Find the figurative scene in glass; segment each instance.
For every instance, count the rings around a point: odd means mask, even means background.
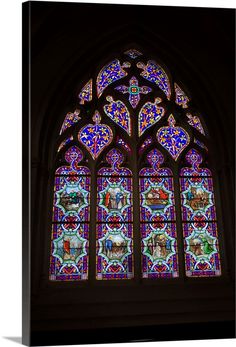
[[[143,281],[176,278],[183,276],[190,277],[204,277],[221,276],[221,265],[213,181],[210,169],[202,167],[203,158],[210,154],[207,129],[201,114],[192,108],[192,98],[179,81],[173,81],[171,74],[158,60],[148,60],[142,50],[131,48],[99,67],[97,74],[89,76],[80,86],[77,95],[77,106],[74,111],[66,114],[60,130],[56,152],[59,159],[55,172],[54,181],[49,279],[53,281],[83,281],[93,277],[89,272],[89,263],[96,280],[127,280],[131,282],[140,273]],[[136,252],[140,253],[141,262],[138,267],[135,262]],[[96,222],[90,220],[91,210],[96,217]],[[91,249],[90,244],[95,245],[96,249]]]
[[[186,154],[186,162],[192,166],[182,168],[180,174],[182,213],[186,269],[186,276],[191,277],[220,276],[221,272],[219,250],[216,212],[212,178],[211,171],[207,168],[201,168],[202,158],[201,154],[193,148]]]
[[[90,172],[88,167],[78,165],[83,158],[83,154],[76,146],[72,146],[65,154],[65,159],[69,165],[60,167],[56,170],[55,175],[52,224],[51,243],[50,274],[50,279],[62,281],[85,280],[88,278],[88,268],[89,222],[90,200]]]
[[[120,166],[124,160],[124,156],[116,149],[112,149],[107,155],[106,159],[110,166],[102,168],[98,171],[97,186],[98,190],[97,215],[97,259],[96,263],[97,279],[128,279],[133,278],[133,215],[132,202],[132,172],[127,168]]]

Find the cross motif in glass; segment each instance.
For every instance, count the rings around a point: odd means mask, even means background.
[[[115,88],[117,90],[124,94],[128,93],[129,95],[129,101],[132,107],[135,108],[136,108],[140,100],[140,94],[147,94],[153,90],[150,87],[146,86],[139,87],[138,82],[138,80],[134,76],[130,79],[129,84],[129,86],[121,85]]]

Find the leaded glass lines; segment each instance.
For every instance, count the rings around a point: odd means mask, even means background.
[[[98,111],[95,111],[93,118],[93,120],[95,124],[89,124],[85,126],[79,131],[78,135],[78,139],[85,147],[91,155],[93,159],[96,159],[105,148],[112,142],[113,138],[113,134],[111,129],[108,125],[102,124],[101,123],[101,117]]]
[[[175,100],[176,104],[183,107],[183,108],[187,108],[188,106],[189,99],[182,89],[176,84],[178,83],[174,83],[175,93]]]
[[[145,64],[141,62],[137,63],[137,67],[143,70],[140,75],[149,81],[154,83],[165,93],[168,100],[170,99],[171,93],[171,89],[169,79],[166,73],[163,68],[154,61],[149,60],[145,66]]]
[[[53,213],[51,239],[50,276],[50,280],[57,281],[76,281],[88,279],[88,267],[89,221],[90,199],[90,172],[88,167],[78,165],[83,158],[82,152],[75,146],[73,146],[66,151],[65,158],[70,165],[60,167],[56,170],[54,188]]]
[[[100,169],[98,173],[97,184],[98,191],[97,202],[97,228],[96,237],[97,241],[96,252],[96,277],[98,280],[127,279],[133,278],[133,218],[132,213],[133,209],[132,204],[132,172],[127,168],[119,166],[124,161],[124,157],[118,149],[113,149],[108,153],[106,158],[111,167],[105,167]]]
[[[163,107],[157,106],[162,100],[160,98],[156,98],[154,102],[155,103],[148,102],[143,105],[139,113],[138,120],[138,126],[139,136],[140,136],[150,127],[155,124],[164,116],[165,110]]]
[[[219,249],[217,232],[217,225],[212,177],[209,169],[199,167],[202,161],[202,156],[195,149],[191,149],[186,156],[186,162],[192,166],[181,168],[180,176],[182,215],[184,239],[185,259],[186,275],[189,277],[200,277],[219,276],[221,272]]]
[[[134,109],[136,108],[140,100],[140,94],[147,94],[151,92],[152,90],[150,87],[144,86],[139,87],[138,81],[136,77],[134,76],[130,78],[129,85],[130,86],[121,85],[115,88],[117,90],[124,94],[129,94],[129,101],[131,105]]]
[[[86,102],[90,102],[92,99],[92,79],[90,79],[85,85],[82,89],[78,96],[80,100],[80,104],[85,104]]]
[[[140,172],[139,184],[141,204],[140,209],[140,219],[141,223],[140,228],[142,243],[142,268],[143,278],[163,278],[178,277],[177,241],[176,236],[175,211],[175,203],[172,171],[168,168],[159,168],[164,161],[163,155],[158,150],[154,149],[147,156],[148,163],[152,166],[149,168],[143,168]]]
[[[157,139],[160,144],[167,150],[174,160],[177,160],[182,151],[188,146],[190,142],[190,138],[187,132],[184,128],[177,126],[175,126],[175,120],[172,114],[171,114],[168,119],[168,126],[162,127],[158,130],[157,135]]]
[[[67,113],[67,114],[65,118],[60,131],[60,135],[68,128],[76,124],[81,118],[79,117],[80,111],[81,110],[76,109],[72,114],[71,112]]]
[[[56,156],[59,163],[68,162],[56,170],[54,180],[53,210],[51,236],[50,281],[80,281],[88,279],[88,262],[95,273],[96,280],[132,280],[137,269],[134,268],[134,241],[141,254],[141,271],[143,279],[175,278],[179,277],[179,260],[183,261],[178,252],[183,242],[185,265],[186,277],[202,277],[219,276],[221,272],[216,211],[211,170],[201,167],[202,155],[192,148],[187,154],[189,145],[198,148],[207,158],[208,154],[208,139],[200,115],[191,108],[190,99],[182,88],[173,81],[166,69],[153,60],[147,60],[144,54],[135,49],[129,49],[123,53],[121,60],[114,58],[95,75],[89,77],[77,96],[78,109],[67,114],[61,127]],[[177,246],[177,224],[179,236],[183,232],[183,238],[179,237]],[[95,246],[97,250],[89,249],[89,242]],[[90,221],[90,211],[95,220]],[[90,178],[90,169],[94,177]],[[89,254],[93,255],[89,261]]]
[[[113,99],[111,96],[107,96],[106,100],[110,102],[111,103],[107,104],[103,107],[104,111],[108,117],[112,119],[113,121],[114,122],[124,130],[131,136],[131,121],[129,112],[127,108],[123,102],[119,100],[115,101]]]
[[[97,96],[100,97],[107,86],[116,81],[124,77],[128,74],[124,69],[124,68],[128,68],[130,67],[130,63],[126,62],[121,65],[119,60],[115,59],[102,68],[97,77],[97,83],[96,81],[97,87]]]

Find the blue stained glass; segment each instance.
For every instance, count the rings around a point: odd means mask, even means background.
[[[176,104],[183,107],[183,108],[187,108],[188,106],[189,99],[184,92],[177,84],[178,83],[174,83],[175,93],[175,100]]]
[[[202,134],[205,135],[205,132],[200,120],[198,116],[194,115],[195,116],[191,115],[193,114],[187,113],[188,121],[188,123]]]
[[[116,59],[111,62],[102,68],[97,77],[97,83],[96,81],[97,87],[97,94],[99,98],[102,94],[105,88],[112,83],[126,76],[127,76],[127,72],[123,69],[125,68],[129,68],[130,67],[130,63],[126,62],[121,65],[119,60]]]
[[[107,96],[106,100],[110,102],[110,104],[108,104],[103,107],[104,111],[109,118],[110,118],[118,125],[122,128],[131,136],[131,121],[129,112],[127,108],[123,102],[119,100],[115,101],[113,99],[111,96]]]
[[[138,122],[139,132],[139,136],[141,136],[145,131],[147,129],[158,122],[164,115],[165,111],[164,107],[156,106],[162,101],[160,98],[156,98],[154,102],[155,103],[148,102],[144,104],[139,113]]]
[[[173,116],[174,115],[170,115],[168,119],[169,126],[162,127],[158,130],[157,135],[158,142],[167,150],[174,160],[177,160],[182,151],[188,146],[190,142],[190,138],[187,132],[181,127],[175,126],[175,120]]]
[[[67,114],[65,118],[60,131],[60,135],[68,128],[72,126],[78,122],[81,118],[79,117],[80,111],[81,110],[76,109],[72,114],[71,112],[67,113]]]
[[[143,69],[143,72],[141,72],[141,76],[153,83],[157,84],[157,85],[166,95],[168,100],[170,99],[171,93],[171,89],[169,79],[166,73],[162,67],[158,65],[155,61],[151,61],[149,60],[146,65],[140,62],[136,64],[138,68]]]
[[[90,102],[92,99],[92,79],[90,79],[85,85],[82,89],[78,96],[80,100],[80,104],[84,104],[86,102]]]
[[[93,117],[93,122],[94,120],[95,124],[89,124],[85,126],[79,131],[78,135],[78,139],[85,147],[89,152],[94,160],[95,159],[96,159],[105,148],[111,143],[113,139],[113,135],[112,131],[110,127],[104,124],[100,124],[101,118],[101,117],[98,111],[95,111],[95,113]]]

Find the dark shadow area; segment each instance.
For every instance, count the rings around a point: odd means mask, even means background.
[[[6,339],[19,344],[22,344],[22,337],[17,337],[13,336],[15,337],[3,337]]]
[[[87,344],[110,343],[138,342],[157,341],[191,340],[196,339],[200,340],[205,339],[212,339],[235,338],[235,321],[229,321],[227,322],[215,322],[192,324],[161,325],[157,326],[129,327],[125,328],[80,330],[55,332],[34,332],[31,337],[31,346],[42,345],[50,345]]]

